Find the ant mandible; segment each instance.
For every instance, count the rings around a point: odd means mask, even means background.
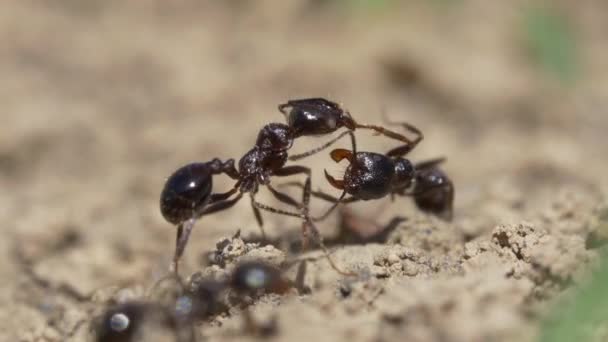
[[[278,106],[279,111],[285,115],[287,124],[277,123],[266,124],[259,132],[255,145],[239,161],[237,170],[233,159],[222,161],[216,158],[209,162],[188,164],[175,171],[167,180],[161,193],[160,204],[161,213],[168,222],[177,225],[176,247],[170,270],[177,273],[178,262],[182,255],[196,220],[203,216],[229,208],[241,200],[244,193],[249,193],[251,205],[258,224],[264,237],[263,222],[260,209],[283,215],[297,217],[304,220],[302,228],[304,248],[306,247],[310,230],[321,248],[328,254],[318,231],[309,216],[309,204],[311,193],[311,169],[305,166],[297,165],[284,166],[288,160],[298,160],[317,153],[330,146],[345,135],[350,135],[353,151],[356,151],[356,143],[353,131],[358,128],[372,130],[377,133],[413,146],[417,143],[402,135],[380,126],[357,123],[350,114],[334,102],[321,98],[310,98],[289,101]],[[302,201],[298,202],[290,196],[275,189],[269,184],[272,176],[285,177],[304,173],[306,177],[303,187]],[[318,136],[332,133],[343,127],[349,129],[321,146],[301,154],[288,156],[288,151],[292,146],[295,139],[304,136]],[[300,211],[294,212],[282,210],[257,202],[254,197],[260,186],[266,186],[272,195],[281,202],[296,208]],[[237,181],[232,189],[224,193],[212,193],[212,177],[223,173]],[[337,269],[328,257],[333,268]]]
[[[423,138],[422,133],[414,127],[406,123],[401,123],[405,128],[418,134],[411,144],[406,144],[395,148],[384,154],[369,152],[357,152],[344,149],[335,149],[329,154],[336,163],[346,159],[350,162],[341,180],[336,179],[325,171],[326,178],[332,186],[342,191],[341,197],[337,198],[321,191],[314,191],[310,193],[314,196],[334,203],[324,214],[312,219],[316,221],[324,220],[340,203],[350,203],[365,200],[381,199],[390,194],[393,199],[395,195],[412,196],[417,207],[424,212],[428,212],[448,221],[452,219],[452,210],[454,195],[453,183],[445,173],[439,168],[439,164],[446,161],[442,158],[434,159],[415,164],[403,157],[413,149]],[[301,183],[289,183],[285,185],[296,185],[302,187]],[[346,194],[350,193],[351,197],[345,198]]]

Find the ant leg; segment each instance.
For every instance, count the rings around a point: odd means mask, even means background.
[[[414,126],[406,123],[390,123],[393,124],[399,124],[407,130],[415,134],[416,134],[416,138],[412,140],[403,135],[390,130],[384,127],[375,125],[363,124],[356,124],[356,128],[367,129],[373,130],[377,133],[402,142],[405,143],[404,145],[394,148],[387,152],[387,156],[391,157],[402,156],[408,153],[416,147],[418,143],[423,140],[423,135],[421,131]]]
[[[280,169],[275,172],[274,171],[274,175],[281,177],[284,177],[304,173],[302,174],[306,174],[306,177],[305,184],[310,184],[311,180],[311,169],[307,167],[303,166],[295,165],[291,165],[293,166],[287,166]],[[305,194],[303,194],[303,202],[305,202]],[[306,185],[305,185],[303,190],[306,190]]]
[[[193,228],[196,220],[193,218],[179,224],[177,228],[176,242],[176,246],[173,259],[169,269],[170,273],[178,274],[178,264],[181,257],[184,251],[190,235]]]
[[[404,192],[403,195],[405,196],[409,196],[413,197],[423,195],[428,193],[428,192],[443,188],[448,188],[452,186],[452,184],[448,183],[444,183],[442,184],[436,184],[430,187],[424,189],[420,191],[416,191]]]
[[[360,199],[353,197],[344,198],[345,192],[338,198],[334,196],[319,190],[315,191],[310,191],[310,195],[316,198],[324,200],[333,204],[325,213],[321,215],[316,217],[312,217],[312,222],[318,222],[326,219],[329,215],[339,204],[343,204],[352,203],[360,200]],[[290,182],[279,185],[282,186],[295,186],[304,189],[304,184],[297,182]]]
[[[261,219],[260,209],[273,213],[287,216],[296,217],[303,219],[306,219],[307,216],[305,214],[286,211],[275,208],[261,203],[254,200],[253,195],[251,197],[251,204],[254,211],[255,215]],[[262,226],[260,226],[262,233],[264,240],[265,238],[265,233]]]
[[[263,226],[264,223],[263,220],[261,213],[256,204],[258,202],[256,202],[252,193],[250,193],[250,201],[253,212],[257,222],[259,228],[262,235],[262,239],[266,241],[266,235]]]
[[[303,252],[309,249],[309,243],[310,239],[308,226],[307,221],[303,221],[305,222],[302,222],[301,231],[301,251]]]
[[[392,121],[386,117],[386,113],[383,113],[383,120],[386,124],[391,125],[399,125],[411,133],[415,134],[416,138],[409,144],[402,146],[394,148],[387,152],[387,155],[391,157],[397,157],[406,155],[408,153],[418,144],[424,139],[423,133],[416,127],[406,122],[400,122]]]
[[[346,204],[356,202],[360,200],[360,199],[353,197],[344,198],[345,192],[338,198],[332,195],[326,193],[322,191],[316,190],[318,191],[310,191],[310,195],[316,198],[318,198],[334,204],[323,214],[317,217],[313,217],[312,219],[315,223],[323,220],[328,217],[331,212],[340,204]],[[281,184],[281,186],[296,186],[304,189],[304,184],[297,182],[290,182],[288,183]]]
[[[416,127],[406,122],[391,121],[388,117],[387,117],[385,112],[383,112],[382,117],[383,115],[383,120],[387,125],[401,126],[408,131],[416,135],[417,136],[415,140],[422,140],[424,137],[423,133]]]
[[[306,174],[306,178],[304,183],[302,197],[302,202],[300,208],[302,212],[301,216],[305,221],[310,221],[309,212],[309,206],[311,191],[311,172],[310,168],[303,166],[297,166],[290,166],[284,167],[275,172],[275,176],[289,176],[297,174],[302,173]],[[303,250],[308,244],[308,236],[306,226],[302,226],[302,242]]]
[[[259,210],[263,210],[277,214],[294,217],[303,218],[307,217],[304,214],[287,211],[275,208],[259,202],[255,201],[253,194],[250,196],[251,200],[251,205],[263,235],[263,238],[265,238],[265,233],[262,226],[263,221],[262,220],[261,214]]]
[[[194,217],[179,224],[177,228],[176,241],[176,245],[173,260],[170,266],[170,272],[177,274],[178,272],[178,264],[183,254],[196,220],[205,215],[226,209],[232,206],[240,200],[243,194],[239,194],[236,198],[229,200],[225,200],[228,198],[237,190],[235,188],[225,193],[211,195],[210,203],[214,203],[203,210]]]
[[[290,196],[277,190],[269,184],[268,183],[267,187],[273,196],[280,201],[296,208],[301,209],[302,207],[303,206]]]
[[[241,193],[234,198],[229,200],[224,200],[215,202],[215,203],[211,202],[209,203],[213,203],[210,205],[201,212],[198,217],[200,218],[200,217],[214,213],[220,211],[227,209],[235,205],[242,197],[242,193]]]
[[[308,231],[311,232],[315,240],[323,252],[330,265],[337,273],[348,276],[352,276],[356,274],[343,271],[334,263],[332,258],[331,258],[330,254],[323,241],[323,239],[320,233],[310,217],[308,213],[309,203],[311,195],[311,178],[309,174],[304,185],[303,196],[303,204],[306,216],[305,215],[305,220],[302,224],[303,244],[303,249],[307,247],[308,239]],[[342,196],[343,198],[345,191]]]
[[[303,230],[308,230],[308,227],[313,236],[316,242],[319,246],[323,252],[325,257],[332,268],[338,273],[345,276],[356,276],[357,274],[350,272],[344,271],[337,266],[331,257],[329,251],[325,245],[323,239],[318,230],[314,224],[311,220],[306,220],[303,224]]]
[[[446,161],[446,157],[440,157],[438,158],[432,159],[415,164],[415,169],[419,170],[431,168],[440,164]]]
[[[298,154],[289,156],[288,160],[292,161],[296,161],[307,157],[315,154],[327,148],[335,143],[340,139],[346,135],[350,135],[352,148],[353,151],[356,151],[356,139],[353,132],[350,130],[343,132],[333,139],[318,147],[303,153]]]
[[[339,200],[338,199],[338,198],[332,195],[326,193],[320,190],[316,190],[318,191],[311,191],[311,195],[314,197],[324,200],[328,202],[334,203]],[[285,186],[290,187],[288,186],[295,187],[304,188],[304,184],[301,183],[296,181],[292,181],[294,182],[288,182],[280,184],[279,186],[283,187]],[[342,201],[349,201],[350,203],[350,197]]]
[[[326,212],[321,215],[317,217],[313,218],[313,221],[317,222],[325,219],[337,208],[339,204],[344,203],[351,203],[357,201],[358,199],[351,197],[347,199],[349,201],[345,201],[344,198],[346,194],[346,192],[342,192],[342,195],[338,198],[336,200],[330,208],[326,210]]]
[[[277,214],[288,216],[301,218],[305,218],[305,215],[300,213],[291,212],[275,208],[259,202],[255,201],[255,199],[252,199],[252,205],[254,209],[254,211],[260,211],[256,209],[259,209]]]
[[[238,182],[232,189],[224,193],[214,194],[210,194],[210,199],[208,205],[211,204],[228,199],[230,197],[235,193],[237,192],[238,186]]]

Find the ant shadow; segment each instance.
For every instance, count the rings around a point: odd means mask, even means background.
[[[380,224],[372,220],[365,219],[355,214],[349,209],[343,208],[339,214],[339,230],[337,235],[324,238],[324,243],[327,247],[353,245],[363,245],[371,243],[386,243],[390,234],[402,223],[408,220],[405,216],[396,216],[392,218],[385,224]],[[260,244],[261,246],[270,245],[283,247],[291,253],[302,253],[302,242],[299,233],[292,234],[284,235],[269,239],[265,239],[258,235],[253,235],[243,239],[247,242]],[[315,244],[309,246],[309,250],[316,250],[321,248]]]

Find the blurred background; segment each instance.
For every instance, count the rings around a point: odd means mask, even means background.
[[[99,287],[147,279],[164,271],[173,249],[174,230],[160,215],[157,202],[165,178],[183,163],[240,157],[253,146],[258,130],[267,123],[285,121],[275,107],[287,99],[322,96],[340,103],[360,122],[382,124],[381,113],[417,125],[426,138],[410,156],[414,161],[446,156],[445,169],[456,184],[455,226],[473,237],[499,223],[534,218],[565,189],[574,187],[584,202],[606,190],[606,154],[608,123],[608,2],[600,0],[567,1],[397,0],[237,0],[229,1],[159,0],[66,0],[5,2],[0,13],[0,230],[0,248],[6,255],[0,259],[0,321],[36,326],[46,319],[27,306],[33,279],[43,280],[84,296]],[[247,200],[235,208],[199,221],[186,254],[186,270],[199,266],[202,252],[213,247],[218,238],[242,229],[246,236],[258,233]],[[331,191],[322,175],[324,168],[338,177],[344,169],[324,153],[302,162],[314,168],[313,187]],[[298,221],[266,214],[269,234],[298,233]],[[362,131],[358,136],[361,150],[386,151],[395,143]],[[325,142],[327,138],[299,139],[292,150],[296,153]],[[388,214],[416,212],[412,205],[402,200],[393,205]],[[214,188],[221,192],[231,185],[227,179],[217,178]],[[327,235],[335,228],[335,219],[322,226]],[[379,206],[371,203],[360,210],[374,212]],[[325,203],[315,203],[314,212],[326,207]]]

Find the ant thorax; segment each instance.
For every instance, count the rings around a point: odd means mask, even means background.
[[[321,98],[309,98],[311,99],[293,100],[289,101],[285,104],[279,105],[279,109],[286,117],[287,122],[292,129],[295,137],[325,135],[333,132],[342,127],[347,127],[352,130],[355,129],[355,124],[350,115],[341,108],[337,103]]]
[[[266,185],[270,183],[270,176],[272,175],[273,171],[281,168],[286,164],[288,155],[286,151],[275,151],[271,152],[261,149],[256,146],[245,154],[239,161],[239,170],[241,181],[240,192],[255,192],[257,185]]]
[[[266,185],[270,183],[270,177],[274,171],[283,167],[287,161],[288,154],[287,151],[293,144],[292,134],[289,126],[279,123],[272,123],[263,127],[260,131],[256,141],[256,145],[243,156],[239,162],[239,172],[241,180],[240,192],[256,192],[258,185]]]
[[[258,183],[258,176],[262,171],[260,166],[260,162],[261,156],[260,149],[256,146],[246,153],[239,161],[239,171],[241,184],[239,190],[244,193],[249,192],[256,192]]]
[[[258,134],[256,145],[261,150],[269,152],[280,151],[285,151],[291,148],[293,144],[293,136],[291,128],[285,124],[277,123],[270,123],[262,128]]]
[[[242,157],[239,162],[239,171],[241,183],[240,188],[240,192],[257,192],[257,185],[266,185],[270,183],[270,178],[274,171],[283,167],[287,163],[288,153],[284,150],[273,150],[263,149],[257,146],[255,146]]]

